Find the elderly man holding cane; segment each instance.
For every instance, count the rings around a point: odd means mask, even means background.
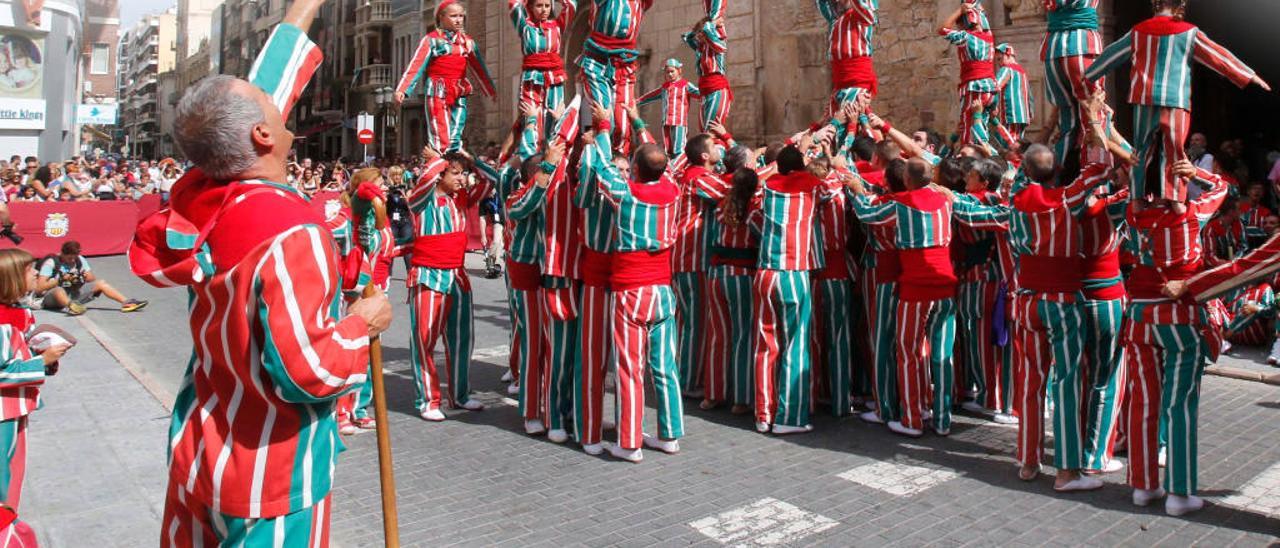
[[[193,355],[175,404],[170,432],[170,472],[160,546],[223,545],[328,545],[330,491],[337,455],[342,449],[333,410],[336,398],[364,381],[370,355],[370,339],[389,327],[392,308],[384,295],[375,291],[340,312],[342,284],[337,247],[322,218],[313,213],[306,200],[286,184],[285,165],[294,138],[283,120],[319,65],[322,55],[305,33],[323,0],[295,1],[260,52],[247,81],[221,75],[208,77],[192,87],[178,104],[173,131],[180,148],[196,166],[173,187],[170,207],[141,222],[129,253],[132,271],[153,285],[189,287]]]

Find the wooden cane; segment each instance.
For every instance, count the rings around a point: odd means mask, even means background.
[[[384,543],[387,548],[399,548],[398,529],[398,516],[396,498],[396,490],[394,477],[383,370],[382,349],[380,337],[373,337],[370,342],[370,359],[371,381],[373,385],[377,443],[379,460],[379,473],[381,488],[384,531]],[[365,287],[363,295],[368,298],[376,292],[373,284]]]

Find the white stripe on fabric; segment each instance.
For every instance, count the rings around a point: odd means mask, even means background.
[[[315,228],[308,225],[292,229],[276,237],[272,244],[269,256],[274,259],[274,269],[280,283],[286,310],[293,333],[302,355],[314,376],[328,387],[341,387],[347,379],[335,376],[321,365],[319,356],[311,344],[306,332],[298,303],[296,299],[293,281],[286,267],[286,261],[280,243],[298,230],[306,230],[314,251],[319,249],[319,235]],[[329,282],[327,274],[328,265],[324,264],[322,252],[312,257],[315,261],[315,267],[323,272],[325,292],[329,290]],[[327,310],[321,309],[318,313],[317,324],[324,327],[327,322]]]

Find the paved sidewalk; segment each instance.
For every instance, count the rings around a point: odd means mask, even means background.
[[[45,406],[30,416],[28,472],[20,511],[22,518],[35,528],[41,546],[62,547],[154,546],[159,538],[166,472],[166,442],[169,414],[77,321],[59,313],[36,312],[37,322],[57,325],[78,338],[78,344],[64,357],[58,374],[47,381],[42,389]]]
[[[1280,540],[1280,388],[1220,377],[1205,377],[1201,410],[1200,485],[1210,507],[1188,518],[1169,518],[1158,508],[1133,508],[1123,474],[1106,476],[1107,486],[1099,492],[1066,496],[1053,494],[1049,475],[1029,484],[1017,481],[1011,454],[1016,430],[965,417],[958,419],[950,438],[903,439],[856,420],[817,416],[813,434],[783,438],[754,433],[748,418],[732,416],[724,410],[698,411],[694,401],[686,401],[686,436],[676,457],[649,451],[639,466],[586,455],[573,445],[560,446],[525,435],[498,379],[505,364],[505,328],[499,283],[475,279],[480,353],[472,367],[473,386],[492,407],[482,413],[449,412],[450,421],[426,424],[413,413],[404,307],[397,312],[396,329],[386,337],[387,377],[402,539],[407,547],[445,544],[542,546],[778,544],[789,545],[1146,545],[1265,546]],[[32,470],[47,466],[59,449],[46,446],[42,457],[35,457],[36,445],[53,441],[58,419],[87,421],[86,430],[114,424],[84,452],[61,456],[65,462],[105,454],[116,460],[84,473],[61,474],[75,463],[43,470],[44,477],[84,483],[84,476],[129,469],[122,462],[159,470],[163,468],[164,412],[135,382],[128,391],[129,376],[118,370],[86,377],[58,376],[50,386],[48,407],[33,428]],[[154,300],[140,315],[93,309],[88,317],[126,360],[140,365],[157,386],[181,374],[189,350],[180,291],[152,291],[123,274],[121,259],[95,259],[95,270],[131,295]],[[375,436],[367,432],[349,439],[334,481],[334,543],[347,547],[377,545],[382,541]],[[111,478],[127,484],[104,492],[132,494],[126,510],[72,512],[66,506],[42,507],[45,515],[84,515],[111,525],[123,515],[148,546],[157,530],[163,472]],[[36,511],[43,480],[29,483],[25,515],[54,529],[42,529],[42,538],[81,539],[62,519],[41,520]],[[76,401],[72,418],[50,413],[56,403]],[[655,415],[650,407],[645,425],[652,428]]]

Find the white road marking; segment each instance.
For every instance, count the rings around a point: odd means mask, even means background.
[[[1265,470],[1253,479],[1241,487],[1237,493],[1224,498],[1220,501],[1223,505],[1230,506],[1260,514],[1267,517],[1280,517],[1280,464],[1275,464]]]
[[[896,496],[912,496],[959,476],[954,470],[920,466],[898,462],[880,461],[856,467],[838,475],[840,478]]]
[[[829,518],[803,510],[793,505],[771,498],[765,498],[751,504],[692,522],[688,524],[702,534],[723,544],[731,544],[735,546],[769,546],[795,543],[804,538],[836,526],[838,522]]]

